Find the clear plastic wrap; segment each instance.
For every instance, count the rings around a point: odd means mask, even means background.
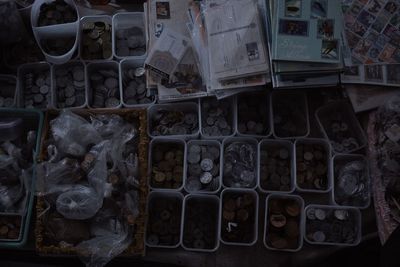
[[[138,191],[134,190],[132,190],[125,193],[125,200],[126,206],[129,212],[136,218],[139,214],[139,196]]]
[[[72,113],[71,111],[65,110],[55,120],[51,121],[51,128],[52,134],[56,142],[59,151],[70,155],[79,157],[84,155],[86,151],[88,145],[92,144],[96,144],[102,141],[102,139],[100,135],[95,128],[91,124],[81,117]]]
[[[104,141],[92,148],[92,150],[97,150],[101,152],[98,155],[97,160],[93,168],[88,175],[88,180],[89,184],[94,190],[101,199],[103,198],[107,190],[106,182],[108,174],[107,167],[107,163],[106,158],[110,143],[109,141]]]
[[[70,190],[59,195],[57,199],[56,204],[57,211],[61,214],[66,218],[70,219],[83,220],[93,217],[102,206],[103,200],[96,192],[93,188],[81,185],[76,185]]]
[[[100,267],[105,266],[108,262],[128,248],[129,245],[132,241],[131,229],[122,228],[118,231],[103,232],[101,236],[97,236],[89,240],[81,242],[76,248],[82,261],[86,264],[87,267]]]

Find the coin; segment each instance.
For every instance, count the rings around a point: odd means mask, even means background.
[[[212,170],[213,166],[213,161],[211,159],[207,158],[205,159],[203,159],[200,164],[201,168],[204,172],[208,172]]]
[[[203,172],[200,177],[200,182],[203,184],[208,184],[212,181],[213,177],[211,173],[209,172]]]

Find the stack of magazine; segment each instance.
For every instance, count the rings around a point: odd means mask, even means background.
[[[268,19],[266,20],[269,38],[269,50],[271,57],[270,65],[273,72],[272,78],[273,86],[277,88],[288,87],[334,86],[340,82],[340,73],[343,69],[342,45],[343,47],[342,34],[343,28],[341,6],[341,0],[266,0],[266,8],[268,15]]]
[[[255,90],[270,82],[268,49],[266,44],[263,18],[258,3],[252,0],[208,0],[202,1],[180,0],[149,0],[144,6],[147,27],[149,52],[145,62],[145,66],[147,70],[147,86],[157,90],[159,102],[168,102],[214,95],[219,99],[245,91]]]

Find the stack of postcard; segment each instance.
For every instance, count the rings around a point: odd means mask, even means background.
[[[344,58],[346,67],[342,79],[342,83],[358,83],[373,84],[391,86],[399,86],[400,82],[400,1],[368,0],[342,0],[342,9],[344,16]]]
[[[159,102],[167,102],[213,95],[222,98],[245,91],[256,90],[270,81],[268,52],[266,47],[265,34],[262,17],[257,2],[253,0],[234,0],[230,1],[218,0],[193,1],[188,0],[149,0],[144,7],[146,13],[149,51],[145,64],[147,71],[147,88],[157,88]]]
[[[340,73],[343,69],[342,48],[342,17],[340,0],[269,0],[266,7],[269,18],[267,22],[269,38],[269,46],[271,57],[271,65],[273,72],[273,83],[274,87],[299,87],[322,86],[330,86],[338,84],[340,80]]]

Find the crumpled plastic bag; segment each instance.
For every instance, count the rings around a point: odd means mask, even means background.
[[[19,183],[14,185],[4,185],[0,183],[0,211],[3,212],[23,213],[25,209],[25,201],[29,193],[32,180],[31,179],[31,172],[28,170],[22,170],[19,176]]]
[[[101,267],[105,266],[108,262],[126,250],[132,241],[132,236],[131,229],[121,228],[121,230],[117,232],[111,231],[107,233],[102,232],[102,235],[94,237],[95,238],[85,241],[81,242],[76,248],[78,252],[80,259],[85,263],[87,267]]]
[[[51,123],[51,131],[60,152],[68,154],[74,156],[79,157],[84,155],[89,144],[96,144],[102,141],[101,137],[95,128],[87,121],[83,118],[71,112],[72,111],[65,110],[55,119]]]

